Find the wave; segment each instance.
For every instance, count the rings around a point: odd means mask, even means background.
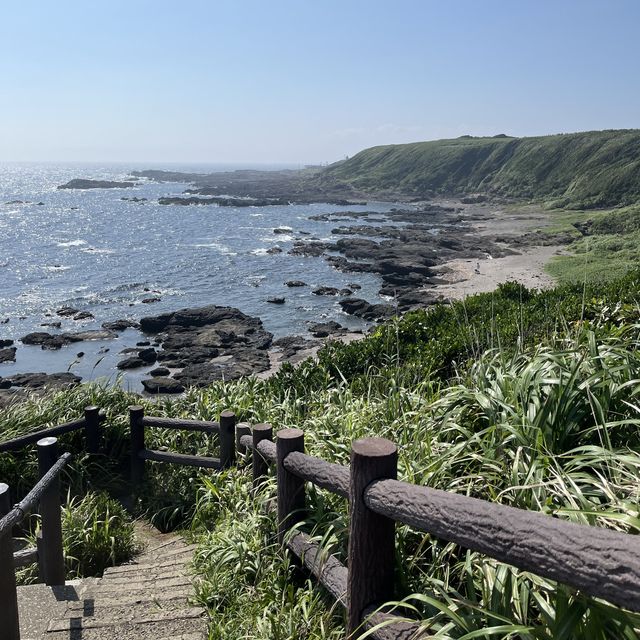
[[[59,247],[72,247],[83,246],[87,244],[87,242],[83,240],[79,239],[74,240],[65,242],[58,242],[57,245]]]
[[[202,243],[190,245],[197,248],[210,248],[217,249],[220,254],[234,256],[239,255],[227,246],[221,243],[214,241],[207,243]]]

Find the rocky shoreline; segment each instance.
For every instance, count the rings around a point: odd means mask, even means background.
[[[336,223],[331,230],[332,239],[320,239],[300,230],[275,228],[273,232],[295,236],[288,254],[304,257],[321,257],[336,270],[347,273],[374,273],[382,281],[378,293],[385,300],[372,302],[357,295],[359,286],[356,282],[345,287],[317,286],[310,293],[320,296],[335,296],[343,312],[372,323],[382,321],[409,310],[446,301],[458,272],[453,263],[476,264],[475,273],[482,263],[515,257],[540,244],[561,244],[566,240],[544,232],[526,233],[522,224],[492,229],[497,215],[494,205],[467,199],[449,202],[421,202],[382,213],[378,211],[346,211],[323,213],[311,216],[313,220]],[[308,328],[314,338],[297,335],[276,339],[265,329],[260,318],[247,315],[235,307],[210,306],[182,309],[136,320],[126,319],[103,323],[101,328],[76,331],[36,331],[22,336],[20,343],[53,350],[89,341],[112,341],[123,331],[132,328],[142,333],[136,344],[123,350],[117,368],[124,371],[153,367],[142,384],[149,394],[180,393],[188,386],[204,386],[214,381],[271,372],[283,361],[295,361],[315,352],[327,339],[352,339],[357,336],[335,321],[318,323]],[[223,182],[216,186],[199,183],[188,192],[200,194],[166,204],[191,204],[190,199],[210,201],[224,207],[242,197],[258,206],[292,197],[291,178],[288,174],[282,184],[237,181],[223,191],[234,196],[226,203],[227,196],[213,195],[212,191],[223,190]],[[81,383],[78,375],[66,373],[21,373],[0,378],[0,404],[31,390],[71,386]],[[287,303],[286,290],[309,286],[302,280],[288,280],[281,285],[283,294],[269,297],[265,302],[281,305]],[[94,319],[89,311],[63,307],[56,312],[63,319],[81,320]],[[10,340],[0,340],[0,362],[14,362],[17,348]],[[135,176],[160,180],[167,172],[136,172]],[[41,324],[49,329],[60,329],[61,322],[51,319]],[[267,253],[276,255],[283,249],[272,247]],[[317,195],[298,193],[298,197],[310,199]],[[169,177],[184,180],[185,173]],[[141,302],[153,302],[159,298],[148,298]],[[254,185],[247,192],[245,183]]]

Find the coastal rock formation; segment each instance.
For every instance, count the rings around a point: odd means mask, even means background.
[[[76,189],[83,190],[101,188],[101,189],[122,188],[128,188],[136,186],[136,182],[126,181],[113,181],[86,179],[73,179],[68,182],[57,187],[57,189]]]
[[[16,356],[16,347],[8,347],[0,349],[0,363],[9,362],[15,362]]]
[[[280,356],[281,361],[290,359],[300,352],[309,350],[320,345],[318,341],[308,339],[302,336],[286,336],[273,341],[272,346],[277,348],[281,351]]]
[[[38,373],[28,373],[16,374],[4,379],[10,382],[12,386],[21,387],[25,387],[30,389],[57,388],[69,388],[78,385],[82,378],[68,372],[63,372],[48,374],[40,372]]]
[[[45,332],[33,332],[26,335],[20,339],[23,344],[28,345],[38,345],[45,349],[50,349],[55,350],[71,343],[92,340],[107,340],[116,338],[117,334],[113,331],[104,329],[102,330],[90,330],[72,333],[52,334]]]
[[[337,322],[333,321],[327,321],[329,322],[316,323],[311,325],[308,330],[317,338],[325,338],[331,335],[344,335],[348,329]]]
[[[125,319],[120,319],[110,322],[105,322],[101,325],[104,329],[112,331],[122,331],[128,328],[139,328],[139,322],[133,320]]]
[[[183,392],[186,388],[179,381],[171,378],[158,376],[142,380],[142,384],[146,392],[152,394],[178,394]]]
[[[395,315],[395,309],[391,305],[381,304],[372,304],[363,299],[355,298],[346,298],[339,303],[342,308],[346,313],[371,321],[378,321],[388,319]]]
[[[206,307],[183,309],[175,312],[141,318],[140,329],[146,333],[157,335],[162,348],[156,355],[163,366],[183,369],[174,377],[185,386],[202,386],[223,378],[230,379],[266,370],[270,367],[267,349],[271,346],[273,335],[265,330],[259,318],[249,316],[234,308],[211,305]]]
[[[340,290],[336,288],[326,286],[322,286],[312,290],[313,294],[321,296],[336,296],[340,294]]]

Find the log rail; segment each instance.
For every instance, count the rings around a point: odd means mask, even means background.
[[[65,584],[65,565],[62,535],[60,488],[60,473],[71,458],[71,453],[65,453],[58,458],[57,438],[49,436],[38,441],[37,444],[40,479],[22,501],[11,508],[9,489],[8,484],[0,483],[0,625],[3,640],[19,640],[20,636],[15,569],[37,561],[39,574],[44,583],[52,586]],[[37,540],[37,547],[25,549],[14,553],[13,548],[12,528],[21,523],[28,513],[32,511],[38,506],[41,519],[41,528]]]
[[[395,553],[395,522],[400,523],[567,586],[635,612],[640,612],[640,537],[598,527],[577,524],[546,515],[397,480],[397,448],[391,441],[377,437],[353,441],[349,466],[332,463],[304,453],[304,433],[297,429],[280,429],[274,438],[272,425],[237,423],[233,412],[222,411],[219,422],[173,419],[145,416],[142,407],[129,407],[131,434],[131,475],[133,492],[143,477],[145,461],[171,463],[221,470],[233,466],[237,452],[242,455],[241,463],[251,463],[253,487],[259,490],[273,469],[277,487],[278,539],[347,611],[347,637],[353,640],[363,633],[379,640],[416,640],[430,636],[417,622],[406,619],[384,604],[397,600],[393,585]],[[15,601],[15,568],[36,561],[47,584],[65,583],[60,524],[59,474],[69,459],[69,453],[58,458],[54,436],[38,440],[40,481],[21,503],[11,509],[7,485],[0,484],[0,605]],[[349,500],[349,537],[346,563],[328,553],[319,542],[300,529],[307,513],[306,482]],[[145,428],[177,429],[200,432],[217,438],[221,455],[217,458],[148,449],[145,445]],[[100,415],[96,407],[87,407],[84,418],[0,444],[0,451],[12,451],[32,443],[36,435],[87,429],[86,447],[98,451]],[[39,502],[45,538],[38,541],[38,547],[13,553],[10,528]],[[10,606],[0,606],[0,626],[11,640],[19,640],[16,611]]]
[[[299,531],[287,536],[279,534],[285,545],[347,610],[348,638],[354,638],[367,629],[373,638],[426,638],[419,625],[383,608],[385,602],[393,601],[394,524],[398,522],[529,572],[556,581],[634,612],[640,612],[640,537],[599,527],[577,524],[551,516],[396,480],[397,451],[394,443],[377,437],[353,442],[350,465],[337,465],[305,454],[300,446],[278,460],[277,454],[279,438],[304,440],[301,431],[286,429],[278,432],[276,442],[260,437],[254,446],[255,436],[242,435],[239,440],[242,446],[258,454],[263,462],[253,469],[253,484],[259,486],[267,472],[264,464],[277,462],[275,478],[278,485],[279,523],[287,522],[287,529],[304,519],[304,500],[298,495],[296,512],[285,513],[292,500],[284,486],[300,492],[287,474],[349,499],[350,509],[349,549],[346,566],[322,550],[321,545]],[[262,433],[269,432],[260,424]]]

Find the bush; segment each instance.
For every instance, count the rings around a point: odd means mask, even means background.
[[[62,512],[63,541],[67,567],[67,578],[76,577],[101,576],[106,568],[131,560],[136,548],[133,522],[120,503],[103,493],[92,492],[81,498],[75,497],[69,499]]]

